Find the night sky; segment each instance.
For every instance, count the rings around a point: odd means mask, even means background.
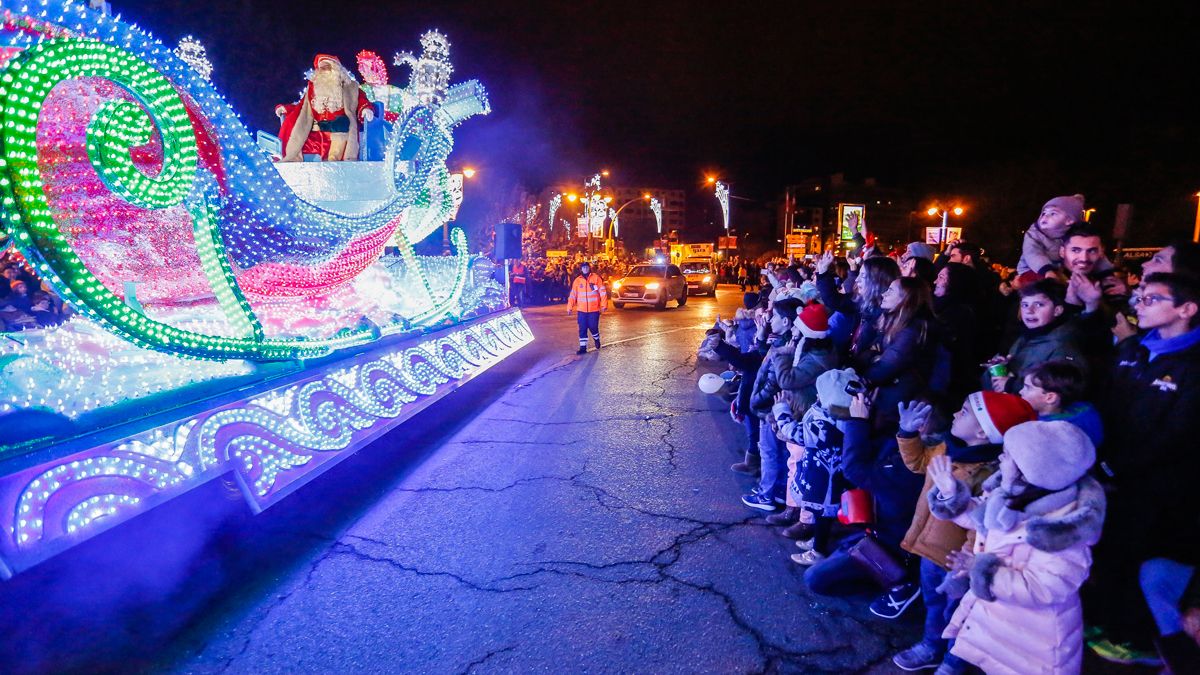
[[[601,167],[612,168],[616,182],[696,188],[705,170],[719,172],[741,194],[767,203],[790,181],[840,171],[909,189],[920,199],[954,195],[988,207],[980,219],[1030,222],[1046,197],[1083,191],[1104,215],[1118,202],[1133,201],[1142,224],[1158,233],[1189,230],[1200,180],[1200,113],[1195,106],[1198,10],[1191,4],[1106,10],[1060,3],[829,3],[566,2],[556,3],[449,2],[321,3],[273,0],[194,2],[179,0],[115,0],[113,8],[171,45],[188,32],[206,43],[215,66],[214,80],[251,127],[275,131],[274,103],[294,100],[314,52],[332,52],[352,67],[355,52],[367,47],[389,58],[401,49],[419,50],[419,33],[436,26],[451,38],[456,80],[478,78],[490,89],[495,114],[466,122],[457,137],[455,161],[478,165],[487,190],[495,196],[519,183],[533,189],[581,177]],[[393,79],[406,79],[407,69],[392,68]]]

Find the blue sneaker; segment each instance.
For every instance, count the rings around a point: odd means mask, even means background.
[[[893,587],[886,593],[879,597],[870,605],[869,610],[874,615],[887,619],[895,619],[902,615],[907,608],[911,605],[920,594],[920,584],[910,582]]]
[[[942,665],[944,652],[935,645],[928,642],[922,641],[894,656],[893,663],[902,670],[912,672],[928,669],[935,669]]]
[[[780,508],[771,497],[755,491],[741,497],[741,501],[748,507],[768,512],[774,512]]]

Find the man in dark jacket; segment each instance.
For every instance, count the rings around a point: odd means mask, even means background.
[[[1091,622],[1106,628],[1113,643],[1147,636],[1151,625],[1138,591],[1138,565],[1152,557],[1179,557],[1188,553],[1179,549],[1191,540],[1180,533],[1196,531],[1199,513],[1194,495],[1196,474],[1200,472],[1200,461],[1194,447],[1200,434],[1200,282],[1179,274],[1153,274],[1147,277],[1136,309],[1140,327],[1148,331],[1144,336],[1122,342],[1102,406],[1107,438],[1099,456],[1100,477],[1109,492],[1104,536],[1094,551],[1091,585],[1083,600]]]

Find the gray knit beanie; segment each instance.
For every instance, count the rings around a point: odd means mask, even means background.
[[[1033,421],[1015,425],[1004,434],[1004,451],[1014,462],[1028,483],[1049,490],[1061,490],[1075,483],[1086,474],[1096,460],[1095,446],[1086,433],[1076,425],[1063,420],[1051,421]]]
[[[1072,218],[1074,222],[1082,222],[1085,203],[1085,198],[1081,193],[1069,196],[1060,196],[1050,199],[1043,207],[1043,211],[1048,208],[1053,207]]]

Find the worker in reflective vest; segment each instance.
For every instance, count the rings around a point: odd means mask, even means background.
[[[511,274],[510,304],[518,306],[523,306],[525,300],[526,278],[526,268],[520,260],[515,260],[512,265]]]
[[[607,290],[600,276],[592,272],[589,262],[583,262],[580,267],[580,275],[573,281],[567,304],[568,315],[578,308],[579,346],[577,354],[586,354],[589,330],[594,339],[596,349],[600,349],[599,317],[607,308],[608,301]]]

